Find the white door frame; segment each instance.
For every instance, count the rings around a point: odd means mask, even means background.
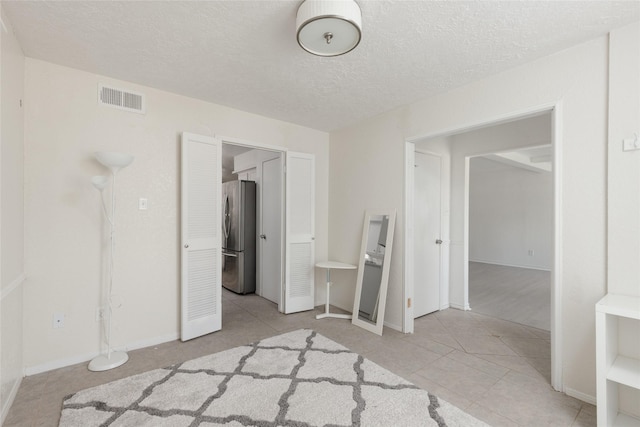
[[[553,183],[553,255],[551,279],[551,386],[558,391],[564,391],[563,379],[562,298],[562,262],[563,258],[561,241],[562,237],[562,172],[563,168],[562,155],[562,99],[554,103],[540,105],[525,110],[515,111],[489,119],[482,120],[409,138],[405,142],[405,201],[404,254],[403,313],[403,332],[412,333],[414,329],[413,309],[408,304],[413,297],[414,285],[413,269],[414,265],[412,239],[414,226],[412,213],[414,204],[413,195],[413,171],[415,143],[423,140],[460,133],[517,120],[545,113],[551,113],[552,121]],[[468,277],[465,276],[465,304],[468,304]],[[468,253],[468,239],[465,238],[465,253]],[[466,226],[465,237],[468,231],[468,217]],[[468,193],[467,185],[464,192]]]
[[[282,180],[282,189],[281,222],[281,267],[280,300],[278,304],[278,312],[284,312],[284,300],[283,296],[285,291],[285,283],[284,276],[286,259],[285,246],[285,234],[284,230],[286,225],[285,216],[286,190],[286,180],[283,173]],[[215,136],[222,141],[222,145],[227,144],[247,147],[248,148],[281,153],[283,161],[283,172],[286,165],[286,154],[288,149],[284,147],[270,145],[237,138],[218,135]]]
[[[405,193],[404,197],[405,201],[404,212],[404,272],[403,295],[403,333],[414,333],[414,312],[412,302],[414,294],[414,282],[415,278],[414,271],[414,217],[415,199],[414,195],[415,187],[415,176],[414,172],[415,164],[415,142],[405,141]]]

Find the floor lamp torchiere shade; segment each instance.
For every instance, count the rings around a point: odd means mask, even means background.
[[[131,164],[135,158],[132,155],[118,152],[96,152],[95,157],[100,163],[110,169],[112,185],[111,190],[111,200],[110,213],[108,212],[104,197],[104,189],[109,185],[109,177],[105,176],[96,176],[92,177],[91,181],[93,185],[100,193],[102,211],[110,226],[108,269],[108,288],[106,293],[107,299],[106,303],[102,307],[101,314],[102,324],[105,329],[105,333],[107,348],[106,353],[98,356],[91,360],[88,367],[89,371],[103,371],[119,367],[128,361],[128,353],[121,351],[113,351],[111,344],[112,310],[112,295],[114,268],[115,240],[116,186],[116,177],[119,170]]]

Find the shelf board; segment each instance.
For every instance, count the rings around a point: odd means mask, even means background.
[[[619,413],[616,418],[613,425],[615,427],[640,427],[640,419],[639,419]]]
[[[596,311],[617,316],[640,320],[640,297],[612,294],[608,294],[600,300],[596,305]]]
[[[622,356],[617,356],[611,367],[607,373],[607,379],[636,389],[640,389],[640,360]]]

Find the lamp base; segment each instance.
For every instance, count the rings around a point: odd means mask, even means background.
[[[88,370],[97,372],[109,370],[120,366],[127,362],[129,358],[127,352],[117,351],[112,351],[109,358],[107,355],[101,355],[96,357],[92,359],[88,366]]]

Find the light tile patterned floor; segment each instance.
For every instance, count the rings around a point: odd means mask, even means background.
[[[225,291],[223,305],[223,330],[185,343],[177,341],[130,352],[130,362],[112,371],[93,373],[88,371],[85,363],[25,378],[3,426],[57,426],[63,397],[76,391],[152,369],[166,366],[296,329],[311,328],[357,352],[494,426],[596,426],[595,407],[552,390],[550,385],[549,332],[473,313],[449,309],[416,319],[415,334],[408,335],[386,328],[382,337],[367,332],[342,319],[314,319],[323,306],[313,311],[285,316],[277,312],[275,304],[254,295],[240,296]]]
[[[511,321],[549,331],[550,329],[551,273],[547,271],[526,268],[512,267],[475,262],[469,262],[469,300],[471,308],[475,312],[502,319]]]

